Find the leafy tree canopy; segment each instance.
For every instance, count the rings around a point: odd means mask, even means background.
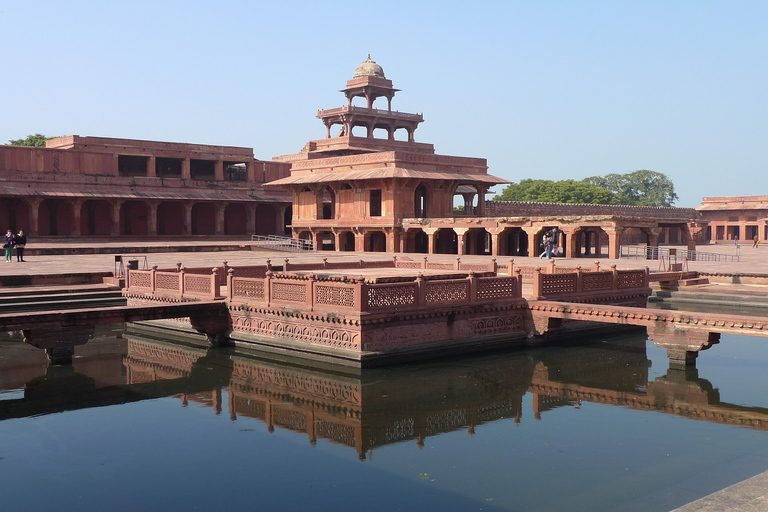
[[[624,174],[611,174],[586,178],[585,181],[609,190],[617,196],[620,204],[625,204],[645,206],[671,206],[678,198],[672,182],[665,174],[648,170],[639,170]]]
[[[525,201],[567,203],[639,205],[644,206],[671,206],[678,198],[674,191],[674,185],[664,174],[646,170],[639,170],[625,174],[609,174],[605,176],[595,176],[580,180],[562,180],[558,181],[534,179],[525,179],[515,184],[510,184],[499,194],[493,200],[506,201]]]
[[[55,137],[47,137],[44,135],[37,133],[33,135],[28,135],[25,139],[10,140],[9,145],[22,146],[45,147],[46,140],[50,139]]]

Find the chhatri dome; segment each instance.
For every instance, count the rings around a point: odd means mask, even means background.
[[[376,77],[384,79],[386,78],[383,69],[376,62],[372,60],[369,53],[367,59],[360,65],[356,69],[353,76],[353,79],[357,78],[368,77]]]

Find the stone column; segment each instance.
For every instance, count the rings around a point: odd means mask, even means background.
[[[153,155],[148,158],[147,176],[150,177],[157,177],[156,168],[156,157]]]
[[[73,223],[72,227],[71,234],[78,237],[81,236],[81,209],[85,199],[79,198],[72,201],[73,215]]]
[[[223,160],[216,160],[214,164],[214,179],[220,182],[224,181],[224,168],[223,164],[224,164]]]
[[[468,252],[469,248],[468,247],[469,237],[467,236],[468,228],[454,228],[458,238],[458,255],[464,255],[469,254]]]
[[[121,235],[120,222],[120,214],[122,206],[126,202],[117,200],[112,206],[112,219],[110,236],[117,236]]]
[[[147,232],[148,236],[158,236],[158,209],[159,205],[158,201],[148,201],[147,226]]]
[[[181,175],[182,179],[188,180],[191,179],[191,171],[190,158],[185,158],[182,160],[182,164]]]
[[[567,227],[565,228],[560,228],[562,234],[565,238],[566,243],[563,247],[563,253],[566,258],[575,258],[580,257],[578,250],[578,234],[579,232],[577,227]]]
[[[540,226],[527,226],[522,228],[528,236],[528,257],[537,257],[539,253],[539,246],[536,239],[537,235],[542,229]]]
[[[250,236],[251,235],[255,234],[255,218],[257,205],[251,204],[245,204],[246,216],[246,234]]]
[[[42,198],[38,197],[29,202],[30,227],[29,228],[31,236],[37,236],[39,233],[39,207],[43,200]]]
[[[614,227],[616,228],[609,228],[605,230],[608,235],[609,239],[608,256],[609,259],[618,259],[620,255],[620,238],[623,231],[623,228]],[[599,246],[599,240],[597,245]],[[597,253],[596,256],[600,256]]]
[[[225,213],[226,203],[215,203],[215,234],[219,236],[225,234]],[[189,212],[190,218],[191,222],[191,206]]]
[[[437,230],[436,228],[423,228],[423,230],[428,237],[428,254],[435,254],[435,237]]]

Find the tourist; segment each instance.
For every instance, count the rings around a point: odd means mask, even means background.
[[[25,237],[23,230],[20,230],[14,239],[17,257],[17,262],[25,262],[24,258],[23,258],[25,246],[27,241],[26,235]]]
[[[541,243],[541,247],[545,249],[544,250],[539,256],[540,260],[541,259],[545,256],[549,259],[551,259],[551,253],[549,253],[550,249],[550,242],[549,233],[548,233],[543,236]]]
[[[558,232],[557,228],[553,228],[553,229],[549,231],[547,235],[548,241],[545,252],[548,260],[551,260],[553,255],[553,250],[554,250]]]
[[[759,246],[759,239],[758,235],[755,235],[753,238],[753,248],[758,248]]]
[[[5,250],[5,254],[6,262],[12,262],[12,253],[14,245],[14,236],[11,230],[12,229],[8,229],[5,238],[5,242],[3,247]]]

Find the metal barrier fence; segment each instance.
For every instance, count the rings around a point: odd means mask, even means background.
[[[658,260],[664,258],[671,261],[677,258],[681,261],[739,261],[740,257],[738,252],[735,254],[727,254],[711,253],[672,247],[638,246],[628,246],[622,245],[620,248],[620,258],[639,258],[651,260]]]
[[[314,241],[312,240],[299,239],[274,235],[252,235],[251,242],[257,247],[275,250],[292,251],[310,251],[314,250]]]

